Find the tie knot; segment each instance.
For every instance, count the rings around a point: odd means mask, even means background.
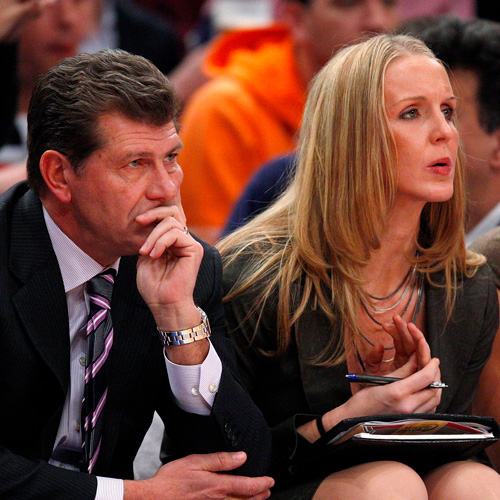
[[[116,271],[113,269],[109,269],[97,275],[88,282],[88,292],[90,301],[101,308],[110,309],[110,305]]]

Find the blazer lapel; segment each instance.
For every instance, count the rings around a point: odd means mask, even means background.
[[[484,300],[484,297],[476,298],[469,292],[465,293],[464,288],[468,283],[458,287],[453,315],[449,320],[447,317],[445,288],[439,286],[433,287],[426,284],[426,317],[427,337],[431,350],[431,355],[440,359],[441,380],[449,386],[443,390],[438,412],[446,412],[450,405],[461,390],[461,378],[477,343],[477,338],[471,337],[474,332],[478,332],[477,324],[481,322],[481,318],[475,316],[475,311],[470,305],[466,307],[464,303],[465,299],[473,303],[477,300]],[[442,276],[437,275],[432,277],[437,283],[442,282]]]
[[[9,265],[12,272],[19,280],[22,285],[12,299],[17,312],[29,338],[44,360],[56,376],[65,395],[69,381],[69,335],[67,307],[62,279],[57,261],[46,228],[40,200],[32,191],[27,191],[13,212],[11,248]]]
[[[302,378],[304,393],[310,409],[314,413],[323,413],[345,402],[351,395],[350,387],[345,378],[347,367],[345,361],[332,367],[318,366],[312,363],[312,359],[318,356],[326,346],[332,337],[332,326],[320,309],[306,311],[300,319],[296,329],[296,335],[297,349]]]

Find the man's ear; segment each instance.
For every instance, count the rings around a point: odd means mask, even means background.
[[[55,150],[46,150],[43,154],[40,160],[40,170],[48,190],[61,202],[66,203],[71,202],[71,192],[68,183],[68,176],[73,173],[72,167],[66,156]]]
[[[495,146],[491,152],[489,159],[489,165],[495,172],[500,172],[500,128],[493,132],[492,137],[494,138],[494,142]]]
[[[279,13],[280,13],[279,20],[283,22],[288,28],[294,41],[298,43],[307,39],[308,32],[306,28],[308,5],[304,4],[297,0],[287,0],[281,2]]]

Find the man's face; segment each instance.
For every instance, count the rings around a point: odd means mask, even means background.
[[[490,176],[497,175],[497,169],[492,167],[490,163],[498,146],[497,134],[488,134],[481,126],[479,122],[479,111],[477,98],[478,86],[478,79],[474,71],[457,69],[453,73],[453,85],[458,98],[458,126],[467,161],[467,177],[470,187],[479,187],[489,180]]]
[[[63,58],[72,56],[78,53],[79,46],[82,42],[92,31],[96,27],[98,0],[59,0],[55,4],[47,8],[40,16],[26,24],[21,34],[19,52],[19,61],[21,78],[32,79],[47,71]]]
[[[391,30],[396,27],[398,20],[396,0],[311,0],[305,11],[305,34],[311,57],[315,59],[318,68],[323,66],[340,47],[350,43],[368,33],[378,33]]]
[[[119,114],[113,113],[102,116],[98,122],[98,131],[104,139],[104,145],[92,154],[85,162],[82,171],[77,174],[69,167],[66,171],[66,179],[71,196],[65,217],[65,227],[70,228],[66,232],[75,243],[97,261],[104,265],[110,264],[121,255],[136,255],[156,224],[144,226],[137,223],[136,217],[156,207],[180,205],[180,186],[184,175],[177,161],[177,155],[182,145],[175,126],[172,121],[163,126],[157,127],[131,120]]]

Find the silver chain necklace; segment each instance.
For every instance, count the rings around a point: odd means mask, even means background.
[[[415,322],[422,304],[423,294],[423,285],[424,275],[422,274],[415,276],[416,272],[412,272],[412,279],[413,283],[408,301],[403,311],[400,316],[403,317],[408,310],[411,304],[416,289],[417,295],[414,311],[412,317],[411,322]],[[361,302],[362,306],[370,319],[378,325],[382,327],[382,323],[375,319],[370,313],[363,300]],[[373,347],[377,345],[369,339],[363,332],[359,331],[360,337]],[[395,346],[391,346],[389,347],[384,347],[384,351],[394,350]],[[397,288],[401,289],[401,285]],[[388,310],[394,309],[392,308]]]

